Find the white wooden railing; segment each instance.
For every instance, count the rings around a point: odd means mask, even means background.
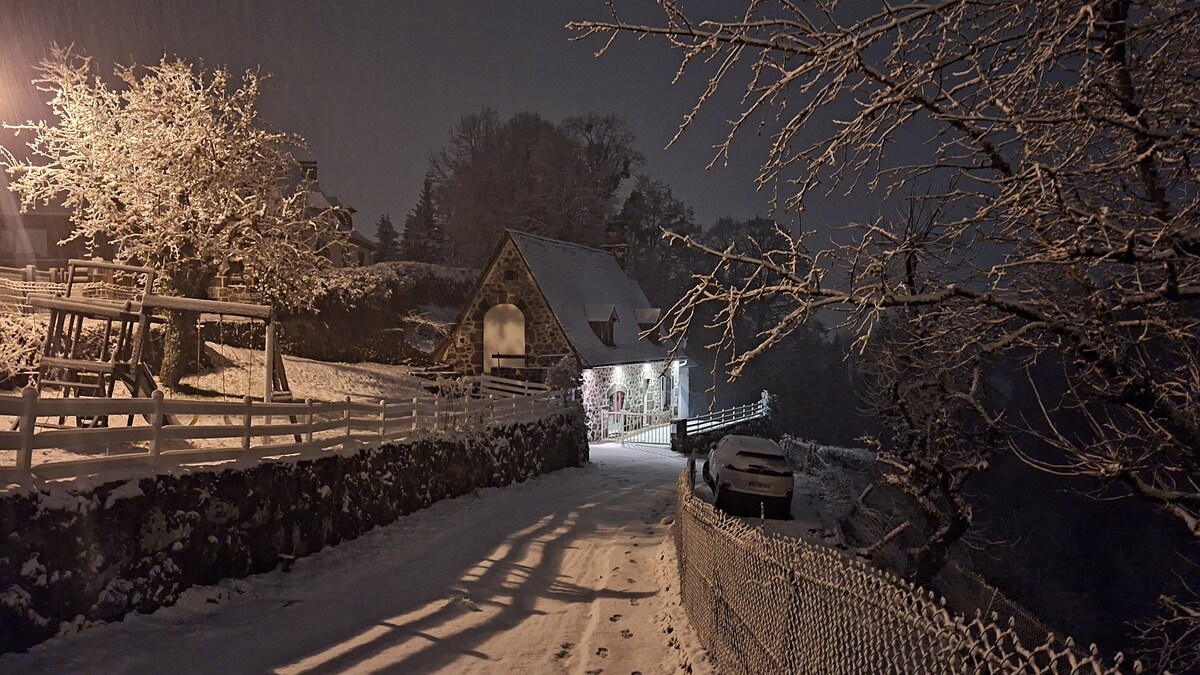
[[[667,411],[635,412],[624,411],[601,411],[601,433],[603,438],[612,438],[624,436],[633,433],[651,426],[667,424],[671,421],[671,414]]]
[[[687,419],[685,427],[687,435],[699,434],[718,429],[738,423],[766,416],[769,412],[769,392],[763,391],[759,400],[753,403],[726,409],[701,416]]]
[[[169,456],[188,461],[207,461],[327,449],[346,450],[368,445],[401,441],[420,434],[463,431],[538,419],[567,410],[576,393],[544,390],[527,395],[500,395],[493,393],[451,397],[428,394],[405,400],[354,401],[349,397],[341,401],[261,402],[248,398],[234,402],[167,399],[157,389],[151,398],[116,399],[102,398],[41,398],[34,387],[26,387],[18,396],[0,395],[0,415],[19,418],[18,430],[0,431],[0,451],[16,451],[15,461],[0,469],[30,471],[36,463],[38,474],[70,475],[73,469],[96,464],[139,463]],[[143,417],[152,421],[143,425],[47,428],[37,421],[48,419],[85,424],[97,417],[115,418]],[[47,449],[94,452],[121,446],[121,454],[39,463],[33,462],[36,451]],[[205,448],[179,447],[184,441],[228,439],[229,443]],[[193,424],[164,424],[165,419],[192,420]]]

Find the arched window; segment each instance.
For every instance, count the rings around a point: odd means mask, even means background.
[[[610,405],[612,412],[619,412],[624,409],[625,391],[618,390],[611,394]]]
[[[497,304],[489,309],[484,315],[483,338],[484,357],[483,361],[485,374],[499,367],[519,367],[525,365],[525,317],[519,308],[512,304]]]

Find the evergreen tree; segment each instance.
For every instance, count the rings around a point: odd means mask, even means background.
[[[445,262],[448,257],[448,240],[435,208],[433,197],[432,177],[427,175],[416,204],[406,218],[404,231],[400,241],[400,255],[402,259],[422,262],[437,263]]]
[[[376,237],[377,241],[376,262],[382,262],[400,259],[400,246],[399,235],[391,221],[389,214],[382,214],[376,224]]]
[[[486,109],[478,114],[465,115],[452,131],[446,147],[431,157],[430,164],[439,219],[454,247],[454,259],[461,265],[480,266],[486,262],[502,232],[509,228],[588,245],[603,244],[605,224],[612,218],[620,186],[643,160],[633,147],[633,138],[619,117],[590,114],[556,123],[529,112],[517,114],[504,121],[495,110]]]

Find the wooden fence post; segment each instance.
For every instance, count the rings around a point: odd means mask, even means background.
[[[387,404],[385,399],[380,399],[380,411],[379,415],[380,425],[380,442],[381,444],[385,443],[387,439],[386,420]]]
[[[264,403],[273,403],[275,369],[274,370],[277,347],[277,329],[276,322],[268,318],[265,325],[264,352]],[[267,424],[272,423],[268,417]]]
[[[247,394],[243,400],[244,405],[243,426],[243,435],[242,444],[244,452],[249,452],[251,445],[251,435],[252,413],[253,398]]]
[[[344,399],[345,405],[344,417],[345,427],[345,434],[342,449],[347,452],[351,446],[351,398],[348,394]]]
[[[32,465],[32,454],[37,412],[38,391],[35,387],[27,386],[22,389],[22,413],[20,423],[20,445],[17,456],[17,468],[23,470],[30,470]]]
[[[164,407],[164,395],[161,389],[155,389],[152,393],[152,435],[150,449],[152,458],[159,458],[161,451],[161,434],[163,425]]]
[[[30,265],[26,265],[24,273],[24,280],[28,282],[37,282],[36,266],[31,264]]]
[[[314,423],[313,400],[312,398],[306,398],[305,403],[307,408],[306,419],[306,424],[307,428],[306,433],[306,442],[309,450],[313,450],[313,441],[314,433],[313,429]]]
[[[416,433],[418,426],[418,412],[417,408],[418,404],[418,398],[414,397],[412,400],[412,410],[411,431],[414,435]]]

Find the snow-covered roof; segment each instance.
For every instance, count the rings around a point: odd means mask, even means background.
[[[584,309],[588,322],[606,322],[620,320],[616,313],[615,306],[611,304],[585,304]]]
[[[639,326],[633,319],[652,307],[636,281],[621,268],[611,253],[598,249],[510,230],[508,234],[512,239],[569,340],[587,367],[592,367],[663,360],[669,358],[670,343],[655,344],[647,339],[639,339]],[[614,314],[617,319],[613,325],[613,347],[605,345],[591,327],[589,320],[605,321]]]
[[[318,189],[310,189],[307,194],[306,205],[309,208],[321,210],[332,208],[333,204],[328,199],[324,193]]]

